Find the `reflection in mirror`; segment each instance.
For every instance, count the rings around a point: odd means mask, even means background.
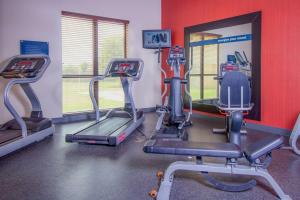
[[[192,97],[195,102],[204,103],[214,102],[218,100],[219,92],[219,86],[218,81],[215,77],[220,76],[220,64],[226,63],[228,55],[234,55],[236,51],[239,52],[244,52],[247,56],[248,60],[251,60],[251,39],[247,40],[231,41],[224,42],[224,38],[247,35],[251,35],[251,23],[246,24],[223,28],[202,32],[190,33],[190,44],[195,45],[190,48],[193,48],[193,54],[190,60],[193,64],[193,69],[191,73],[191,82],[190,89]]]
[[[185,45],[188,58],[188,64],[192,66],[192,70],[189,77],[189,88],[193,101],[193,107],[195,110],[218,113],[215,105],[219,98],[220,77],[222,77],[226,71],[238,70],[246,74],[251,82],[253,92],[252,99],[255,106],[249,118],[260,120],[260,12],[250,14],[194,26],[185,28]],[[253,70],[253,58],[255,65]]]

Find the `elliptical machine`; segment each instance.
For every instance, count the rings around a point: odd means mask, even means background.
[[[156,125],[156,133],[155,138],[161,138],[175,140],[187,140],[188,136],[184,127],[192,125],[190,119],[192,112],[192,100],[190,95],[187,89],[187,76],[190,72],[191,68],[186,72],[183,79],[181,79],[180,74],[181,65],[185,65],[186,61],[184,48],[179,46],[175,46],[170,48],[168,53],[167,64],[170,66],[174,73],[173,77],[167,79],[165,71],[161,69],[164,75],[164,83],[165,87],[162,97],[166,96],[165,97],[164,104],[161,106],[157,106],[156,112],[160,115]],[[182,85],[185,85],[185,92],[189,99],[189,109],[188,113],[184,113],[183,108]],[[165,96],[167,92],[167,84],[171,85],[169,95]]]

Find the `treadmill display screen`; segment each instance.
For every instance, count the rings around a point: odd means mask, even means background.
[[[33,70],[34,66],[36,65],[37,61],[21,61],[16,63],[9,68],[12,70],[18,70],[22,71],[27,70]]]
[[[169,59],[173,59],[176,60],[177,58],[184,59],[185,59],[185,53],[183,48],[175,47],[176,48],[171,48],[170,51],[169,55]]]
[[[45,62],[44,59],[40,58],[15,58],[17,59],[13,59],[7,66],[0,74],[0,76],[4,77],[5,78],[31,78],[36,76]]]
[[[119,77],[133,77],[137,76],[138,73],[140,69],[140,66],[139,61],[125,61],[127,62],[121,61],[116,61],[114,62],[113,62],[109,70],[108,75],[108,76]]]

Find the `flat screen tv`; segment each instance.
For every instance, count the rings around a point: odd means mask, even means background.
[[[171,47],[171,30],[167,29],[163,30],[143,30],[143,48],[150,49],[169,48]]]

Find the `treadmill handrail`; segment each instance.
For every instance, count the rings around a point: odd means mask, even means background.
[[[94,86],[95,82],[97,82],[104,79],[106,77],[103,75],[99,76],[96,76],[91,79],[89,86],[89,90],[90,96],[93,106],[96,116],[96,121],[99,122],[100,118],[100,110],[95,97],[94,92]]]
[[[27,129],[25,121],[22,118],[14,108],[9,99],[9,94],[11,90],[11,89],[14,85],[18,84],[17,79],[14,79],[9,82],[5,88],[4,93],[4,103],[6,107],[11,114],[20,126],[22,132],[22,136],[25,137],[27,136]]]
[[[16,58],[20,58],[24,57],[29,58],[40,57],[44,58],[45,62],[44,65],[45,65],[39,73],[35,77],[31,78],[15,78],[9,81],[5,88],[4,93],[4,103],[6,107],[11,114],[15,119],[20,126],[22,132],[22,136],[25,137],[27,136],[27,128],[26,124],[22,118],[14,108],[11,103],[9,99],[9,95],[11,90],[14,85],[19,84],[26,84],[33,83],[39,80],[42,76],[51,62],[49,56],[45,55],[18,55],[20,56],[15,56],[10,59],[3,65],[2,70],[14,59]],[[31,100],[30,97],[29,100]]]
[[[134,122],[138,121],[137,120],[137,113],[134,101],[132,94],[132,91],[133,79],[130,79],[130,80],[127,78],[121,78],[122,86],[123,84],[123,90],[124,88],[124,84],[127,84],[128,90],[127,92],[129,101],[131,106],[131,108],[133,115]],[[124,92],[126,96],[125,89],[124,91]],[[125,103],[127,103],[126,101]]]
[[[102,75],[103,76],[96,76],[92,78],[89,85],[89,89],[90,97],[92,102],[96,117],[96,121],[99,122],[100,120],[100,110],[94,94],[94,86],[95,82],[97,82],[101,80],[103,80],[107,77]],[[130,102],[132,110],[134,122],[138,121],[137,120],[137,114],[136,109],[133,98],[132,93],[132,82],[134,81],[128,81],[128,90]]]
[[[19,85],[21,86],[26,95],[30,100],[32,109],[32,112],[40,112],[40,116],[38,117],[43,117],[42,114],[42,110],[40,102],[34,91],[30,85],[31,84],[23,84]]]
[[[125,78],[127,81],[128,79],[128,89],[129,97],[133,115],[134,122],[138,121],[137,120],[137,116],[136,109],[133,99],[132,92],[132,82],[140,79],[143,71],[144,65],[144,63],[142,59],[136,58],[125,58],[127,59],[121,58],[113,58],[108,64],[106,68],[105,73],[104,75],[99,75],[92,78],[89,85],[89,91],[90,97],[92,102],[96,117],[96,119],[97,123],[100,119],[100,109],[94,94],[94,88],[95,82],[97,82],[103,80],[107,77],[110,77],[109,72],[113,62],[120,61],[125,61],[123,62],[130,61],[138,61],[140,66],[139,71],[138,71],[136,76],[132,77],[124,77],[120,77],[122,82],[122,79]]]

